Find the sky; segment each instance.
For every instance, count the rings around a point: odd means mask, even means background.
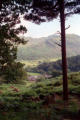
[[[31,22],[22,20],[22,23],[25,27],[26,25],[26,27],[28,30],[28,32],[23,36],[28,37],[38,38],[41,37],[46,37],[50,35],[56,34],[58,30],[59,32],[60,30],[60,21],[59,23],[60,19],[58,18],[56,19],[53,20],[53,21],[42,23],[39,25],[32,23]],[[66,30],[66,33],[71,34],[75,34],[80,35],[80,15],[74,15],[72,16],[67,18],[66,21],[66,26],[67,28],[70,24],[70,28]]]

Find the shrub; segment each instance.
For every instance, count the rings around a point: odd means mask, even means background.
[[[15,63],[13,63],[9,65],[8,64],[5,68],[4,74],[3,72],[4,76],[5,80],[6,78],[5,82],[8,83],[24,83],[25,78],[26,80],[27,75],[24,69],[23,68],[23,64],[22,64],[19,62]]]

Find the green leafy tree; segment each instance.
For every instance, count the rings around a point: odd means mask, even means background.
[[[16,73],[15,75],[16,70],[19,71],[21,76],[22,74],[23,76],[23,71],[19,70],[23,68],[23,66],[16,67],[19,63],[16,62],[17,54],[17,46],[20,44],[25,44],[26,42],[25,40],[18,37],[19,32],[20,33],[24,33],[23,34],[28,31],[27,30],[24,26],[19,26],[19,28],[15,28],[15,25],[20,23],[20,20],[19,15],[17,11],[14,10],[16,10],[15,6],[16,8],[16,4],[14,2],[16,1],[8,0],[4,1],[0,0],[0,74],[1,76],[5,76],[5,77],[8,81],[8,82],[13,80],[13,82],[15,77],[15,81],[18,80],[18,76],[19,77]],[[11,70],[14,68],[15,70]],[[12,77],[10,80],[10,76]],[[8,78],[9,76],[9,80]]]
[[[4,82],[9,83],[16,83],[21,84],[25,83],[25,81],[27,78],[27,74],[23,68],[24,65],[19,62],[13,62],[13,63],[6,66],[5,65],[4,78],[7,80]]]
[[[0,34],[0,75],[5,76],[3,77],[7,80],[5,82],[9,83],[10,82],[19,83],[19,82],[21,83],[22,78],[23,80],[23,76],[25,76],[25,72],[23,68],[23,64],[19,63],[16,62],[17,56],[17,47],[20,43],[19,43],[21,40],[21,43],[26,43],[23,39],[21,39],[15,34],[13,29],[10,31],[8,31],[9,27],[7,24],[2,26],[1,25]],[[22,29],[23,28],[22,26],[18,29]]]

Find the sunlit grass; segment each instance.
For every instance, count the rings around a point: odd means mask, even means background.
[[[35,76],[40,76],[40,74],[38,73],[27,72],[28,75]]]
[[[61,58],[52,58],[50,59],[46,59],[34,60],[28,60],[30,61],[26,60],[21,60],[20,62],[24,64],[26,65],[24,66],[31,67],[35,67],[39,65],[40,63],[47,62],[54,62],[60,59]]]

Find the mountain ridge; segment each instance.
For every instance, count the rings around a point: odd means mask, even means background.
[[[23,39],[29,40],[27,44],[23,46],[24,45],[19,46],[18,49],[18,60],[35,60],[39,59],[37,60],[44,58],[42,59],[53,58],[57,58],[61,56],[61,48],[57,45],[55,44],[58,43],[60,44],[60,37],[57,35],[51,35],[47,37],[35,38],[25,38]],[[80,55],[80,36],[78,35],[72,34],[68,34],[66,35],[67,41],[66,39],[67,43],[66,41],[67,47],[67,55],[68,57],[73,56]]]

